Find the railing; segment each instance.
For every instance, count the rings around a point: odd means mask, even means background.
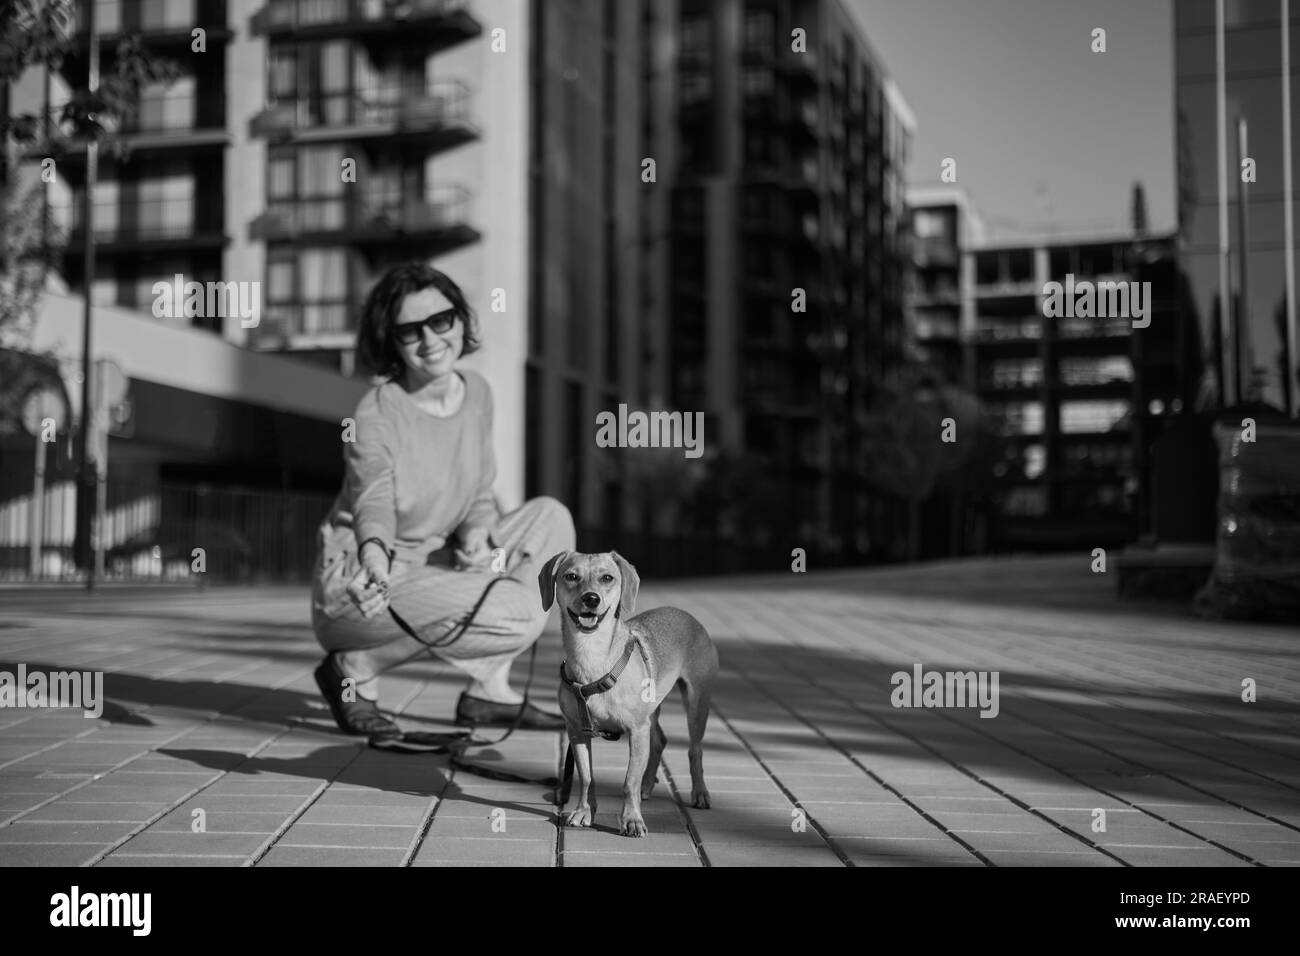
[[[1072,339],[1127,336],[1132,333],[1132,320],[1111,318],[1061,318],[1054,320],[1058,337]]]
[[[351,333],[354,329],[354,317],[359,314],[358,308],[349,301],[300,302],[268,303],[267,318],[275,323],[275,327],[280,334],[287,336]]]
[[[461,225],[468,221],[471,195],[464,187],[446,186],[431,190],[423,200],[380,197],[353,194],[269,202],[265,213],[253,221],[252,232],[256,238],[292,237],[303,233],[366,230],[379,230],[406,233],[443,229]]]
[[[1017,323],[983,323],[977,326],[975,336],[979,341],[1002,341],[1035,340],[1042,338],[1042,323],[1036,319]]]
[[[334,496],[320,493],[261,491],[162,484],[149,486],[110,481],[107,486],[107,507],[100,522],[105,549],[105,569],[108,580],[131,580],[287,582],[309,580],[313,569],[317,528],[329,510]],[[76,580],[81,577],[72,560],[75,529],[75,490],[72,482],[57,482],[46,487],[39,580]],[[21,495],[0,503],[0,579],[30,580],[29,495]]]
[[[94,237],[100,241],[173,239],[190,237],[196,232],[196,202],[192,199],[161,199],[122,204],[118,200],[94,202]],[[72,232],[81,231],[84,223],[83,207],[80,197],[75,197],[70,206],[64,207]]]
[[[472,127],[472,94],[467,84],[459,80],[446,80],[431,84],[423,90],[397,87],[312,94],[274,101],[252,120],[252,129],[255,135],[282,134],[321,127],[353,125],[368,126],[395,126],[401,129],[429,129],[452,126]]]
[[[464,11],[467,5],[465,0],[368,0],[272,0],[253,17],[254,32],[266,32],[272,30],[292,30],[305,27],[385,22],[400,22],[404,19],[422,19],[444,16]]]
[[[161,132],[190,131],[197,128],[198,105],[197,98],[193,96],[180,97],[163,94],[142,94],[135,112],[122,123],[121,132],[127,134]]]
[[[140,32],[189,32],[196,26],[201,26],[197,15],[201,0],[169,0],[155,5],[142,3],[138,0],[97,0],[95,8],[97,34],[101,36]],[[88,12],[89,0],[77,0],[74,9],[75,33],[82,36],[88,32]],[[139,21],[128,23],[124,13],[138,11]],[[224,24],[224,16],[219,22]]]

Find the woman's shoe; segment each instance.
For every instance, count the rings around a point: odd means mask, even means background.
[[[553,730],[561,729],[566,725],[563,717],[545,712],[529,702],[517,704],[498,703],[471,696],[462,691],[457,706],[455,724],[459,726],[471,725],[508,728],[515,726],[525,729]]]
[[[345,701],[343,697],[344,675],[338,666],[335,653],[331,652],[314,671],[315,680],[330,709],[332,715],[340,730],[348,734],[374,736],[401,736],[401,731],[397,724],[381,714],[376,703],[357,695],[355,701]]]

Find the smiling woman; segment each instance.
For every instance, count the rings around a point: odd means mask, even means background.
[[[368,297],[359,323],[357,352],[363,362],[387,380],[364,395],[354,415],[355,432],[345,433],[345,483],[320,530],[312,599],[313,624],[319,642],[329,653],[314,675],[339,727],[347,733],[396,736],[400,729],[377,709],[378,674],[428,652],[424,643],[441,640],[484,598],[468,629],[437,652],[473,679],[457,706],[456,723],[531,727],[557,729],[563,721],[524,702],[507,682],[512,661],[539,637],[547,618],[532,583],[546,557],[574,546],[574,526],[567,508],[553,498],[535,498],[509,514],[500,515],[493,495],[492,396],[486,381],[476,373],[456,370],[457,360],[481,346],[477,322],[458,286],[444,274],[419,262],[398,266],[382,277]],[[389,612],[390,604],[421,638],[408,636]],[[486,586],[501,568],[508,573],[484,596]]]

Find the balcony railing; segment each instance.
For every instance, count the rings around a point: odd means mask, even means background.
[[[351,194],[303,199],[270,201],[265,213],[255,219],[251,227],[252,238],[270,239],[291,239],[303,234],[346,232],[363,240],[378,233],[388,235],[432,232],[467,225],[472,194],[460,186],[446,186],[432,190],[422,199],[393,198]]]
[[[251,130],[255,136],[283,138],[298,132],[325,127],[340,126],[376,127],[395,132],[423,131],[457,127],[473,132],[470,88],[463,82],[456,79],[431,84],[423,93],[399,88],[319,94],[275,102],[252,119]]]
[[[149,4],[134,0],[97,0],[95,8],[97,34],[102,38],[134,33],[153,34],[162,33],[188,36],[195,27],[202,26],[211,31],[221,31],[226,25],[225,3],[213,6],[200,0],[167,0],[163,3]],[[76,0],[73,12],[75,35],[84,40],[88,31],[88,9],[90,0]]]
[[[330,301],[269,303],[267,307],[267,321],[279,335],[286,337],[348,333],[354,331],[354,319],[358,312],[357,306],[348,299]]]
[[[467,0],[270,0],[252,19],[252,33],[259,34],[291,32],[310,27],[387,24],[397,26],[406,21],[435,19],[467,11]]]
[[[1103,338],[1128,336],[1132,331],[1132,320],[1125,318],[1062,318],[1054,320],[1058,337],[1070,339]]]
[[[950,239],[939,237],[927,237],[913,239],[913,253],[916,264],[922,266],[956,266],[959,254],[954,244]]]
[[[978,340],[985,341],[1010,341],[1037,340],[1042,338],[1042,325],[1040,321],[1034,320],[1028,320],[1023,322],[997,323],[984,323],[977,326],[975,335]]]
[[[159,200],[144,200],[124,204],[116,200],[94,202],[94,237],[98,241],[159,240],[189,238],[195,234],[197,205],[194,199],[163,199]],[[64,208],[72,233],[80,232],[84,226],[83,204],[75,197],[71,204]]]

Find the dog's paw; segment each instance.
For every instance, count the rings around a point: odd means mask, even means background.
[[[566,826],[575,827],[589,827],[592,823],[592,811],[590,807],[580,807],[567,814],[565,820]]]
[[[692,804],[695,809],[709,809],[711,806],[711,800],[709,792],[705,789],[701,789],[692,792]]]
[[[622,835],[636,838],[643,837],[648,833],[648,829],[643,819],[636,817],[622,820]]]

